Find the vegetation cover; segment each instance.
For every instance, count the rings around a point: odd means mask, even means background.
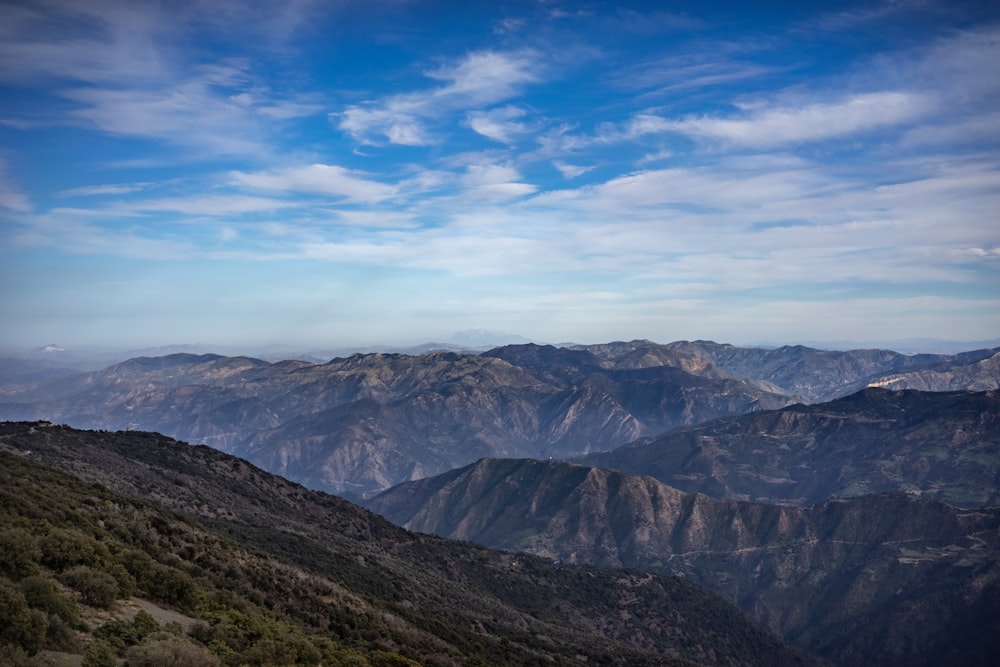
[[[125,660],[130,665],[474,665],[479,664],[802,665],[811,663],[709,592],[679,579],[620,571],[564,566],[536,557],[495,552],[475,545],[411,534],[362,509],[335,498],[307,490],[206,447],[191,447],[154,434],[83,432],[48,424],[1,424],[0,430],[0,607],[4,664],[37,665],[42,648],[82,654],[85,667]],[[160,622],[141,612],[127,619],[120,613],[128,600],[147,602],[190,618],[188,624]],[[105,484],[142,487],[147,498],[174,499],[175,509],[110,490]],[[53,464],[73,470],[77,477],[53,468]]]

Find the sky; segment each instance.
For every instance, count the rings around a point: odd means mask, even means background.
[[[547,342],[706,339],[741,344],[913,339],[984,340],[1000,336],[1000,5],[992,1],[703,2],[507,2],[171,0],[0,0],[0,343],[10,346],[149,346],[179,344],[306,347],[416,344],[468,329],[490,329]]]

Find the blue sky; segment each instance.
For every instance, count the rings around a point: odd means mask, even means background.
[[[0,338],[13,346],[211,344],[306,347],[417,343],[475,327],[505,331],[543,341],[710,339],[741,344],[836,340],[879,341],[919,337],[977,341],[1000,336],[1000,11],[993,2],[918,1],[813,3],[384,2],[128,1],[1,0],[0,19]]]

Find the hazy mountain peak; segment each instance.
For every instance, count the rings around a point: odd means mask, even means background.
[[[454,332],[444,338],[445,342],[476,349],[486,349],[499,346],[514,344],[531,343],[530,339],[514,334],[481,328]]]

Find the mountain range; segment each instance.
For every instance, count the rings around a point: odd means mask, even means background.
[[[47,419],[83,428],[153,430],[188,441],[208,444],[308,486],[359,500],[398,483],[440,473],[485,457],[566,458],[604,450],[714,419],[836,397],[904,373],[934,371],[923,381],[926,388],[956,381],[998,384],[990,363],[998,350],[983,350],[955,355],[903,355],[889,351],[832,352],[794,346],[773,349],[740,348],[703,341],[657,344],[646,340],[585,346],[508,345],[482,353],[360,354],[323,363],[295,360],[269,362],[254,358],[182,353],[156,357],[139,357],[93,372],[51,376],[51,369],[31,369],[22,361],[0,362],[0,419]]]
[[[318,576],[341,577],[370,620],[386,609],[399,633],[372,629],[365,651],[381,643],[400,656],[422,654],[399,637],[431,632],[443,665],[481,653],[496,663],[526,664],[536,659],[642,664],[795,664],[809,660],[783,646],[770,632],[831,664],[985,664],[1000,646],[1000,512],[1000,399],[997,348],[946,355],[904,355],[887,350],[826,351],[798,346],[743,348],[703,341],[660,344],[640,340],[593,345],[507,345],[476,354],[464,351],[357,354],[323,363],[184,353],[134,359],[81,374],[21,360],[0,360],[0,420],[51,420],[98,432],[34,423],[4,424],[0,444],[26,465],[56,466],[117,493],[198,519],[203,529]],[[349,503],[303,487],[328,491],[364,503],[405,527],[507,550],[506,555],[406,532]],[[768,627],[755,627],[700,586],[710,588]],[[454,613],[482,597],[487,608],[472,616]],[[191,448],[170,437],[211,446]]]

